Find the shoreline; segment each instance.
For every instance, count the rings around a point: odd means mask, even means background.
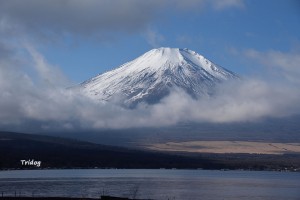
[[[4,197],[0,197],[0,200],[34,200],[131,200],[131,199],[124,197],[105,196],[102,196],[98,198],[91,198],[69,197],[21,197],[23,196],[19,197],[18,196],[14,197],[8,197],[2,196]],[[143,200],[141,199],[135,199],[138,200]]]
[[[125,197],[121,197],[111,196],[102,195],[98,198],[94,198],[78,197],[37,197],[19,196],[0,196],[0,200],[36,200],[145,200],[143,199],[133,199]],[[149,200],[151,199],[146,199]]]
[[[187,171],[191,170],[192,171],[196,170],[203,171],[234,171],[257,172],[280,172],[278,173],[287,172],[300,172],[300,169],[264,169],[260,170],[256,169],[225,169],[227,168],[221,169],[213,169],[193,168],[22,168],[24,169],[19,168],[13,169],[15,168],[11,168],[7,169],[0,169],[0,174],[1,172],[10,171],[36,171],[36,170],[40,171],[53,170],[165,170],[169,171],[178,170],[183,170]]]

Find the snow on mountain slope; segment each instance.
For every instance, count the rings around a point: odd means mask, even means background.
[[[149,51],[132,61],[126,63],[115,69],[99,75],[80,84],[80,87],[83,92],[94,99],[109,101],[115,98],[120,98],[124,100],[125,105],[134,106],[139,102],[146,102],[152,104],[157,102],[169,93],[171,88],[177,87],[183,89],[194,98],[211,95],[216,84],[231,79],[239,77],[231,72],[215,64],[196,52],[187,49],[169,48],[158,48]]]

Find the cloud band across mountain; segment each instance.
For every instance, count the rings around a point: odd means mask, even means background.
[[[113,102],[106,102],[96,101],[76,91],[66,89],[60,85],[64,80],[63,75],[56,70],[53,70],[54,67],[47,63],[41,54],[33,49],[26,47],[27,51],[30,53],[32,60],[27,61],[35,66],[31,69],[37,71],[38,76],[34,77],[26,71],[21,70],[24,63],[20,60],[16,60],[12,55],[12,51],[5,50],[7,57],[1,59],[0,88],[1,93],[0,104],[0,125],[2,130],[29,131],[66,131],[97,130],[105,128],[153,127],[168,126],[183,122],[203,122],[224,123],[246,121],[256,121],[268,117],[282,117],[289,116],[300,113],[299,103],[300,99],[300,93],[297,87],[284,80],[273,82],[262,80],[245,78],[235,81],[235,79],[219,85],[215,88],[215,95],[197,99],[188,94],[185,90],[176,88],[170,90],[169,94],[163,98],[156,104],[150,104],[144,103],[137,105],[135,109],[128,109]],[[57,77],[62,77],[60,82]],[[40,73],[45,71],[46,69],[47,73]]]

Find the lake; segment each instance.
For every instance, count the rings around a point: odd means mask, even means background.
[[[182,200],[194,200],[198,199],[205,200],[277,200],[300,200],[300,173],[292,172],[241,171],[180,170],[173,170],[159,169],[155,170],[139,169],[67,169],[65,170],[24,170],[0,171],[0,195],[9,196],[37,196],[82,197],[88,197],[97,198],[101,195],[108,195],[126,197],[130,198],[134,197],[142,199],[169,200],[173,199]]]

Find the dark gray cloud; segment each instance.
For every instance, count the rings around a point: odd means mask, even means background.
[[[154,20],[159,19],[164,16],[163,13],[170,13],[174,12],[178,14],[183,11],[194,11],[198,12],[205,6],[216,8],[218,10],[234,7],[239,7],[244,4],[242,0],[188,0],[184,1],[178,0],[168,1],[170,0],[153,0],[149,1],[133,0],[89,0],[85,1],[77,0],[27,0],[23,1],[15,0],[0,0],[0,31],[8,35],[19,35],[28,34],[35,37],[48,37],[68,35],[91,36],[100,38],[107,37],[112,33],[121,32],[134,33],[142,31],[147,31],[149,24]]]
[[[0,60],[2,60],[2,61],[6,58],[11,57],[9,56],[13,55],[13,51],[9,46],[4,43],[0,41]]]
[[[90,33],[105,30],[113,31],[118,30],[126,30],[128,31],[138,29],[150,20],[155,12],[154,9],[160,6],[159,1],[142,1],[120,0],[104,0],[100,1],[94,0],[83,1],[77,0],[45,0],[47,1],[31,0],[22,1],[14,0],[2,0],[0,2],[1,24],[8,28],[15,28],[15,26],[25,29],[30,29],[34,31],[52,31],[54,30],[60,33],[69,32],[81,34]]]

